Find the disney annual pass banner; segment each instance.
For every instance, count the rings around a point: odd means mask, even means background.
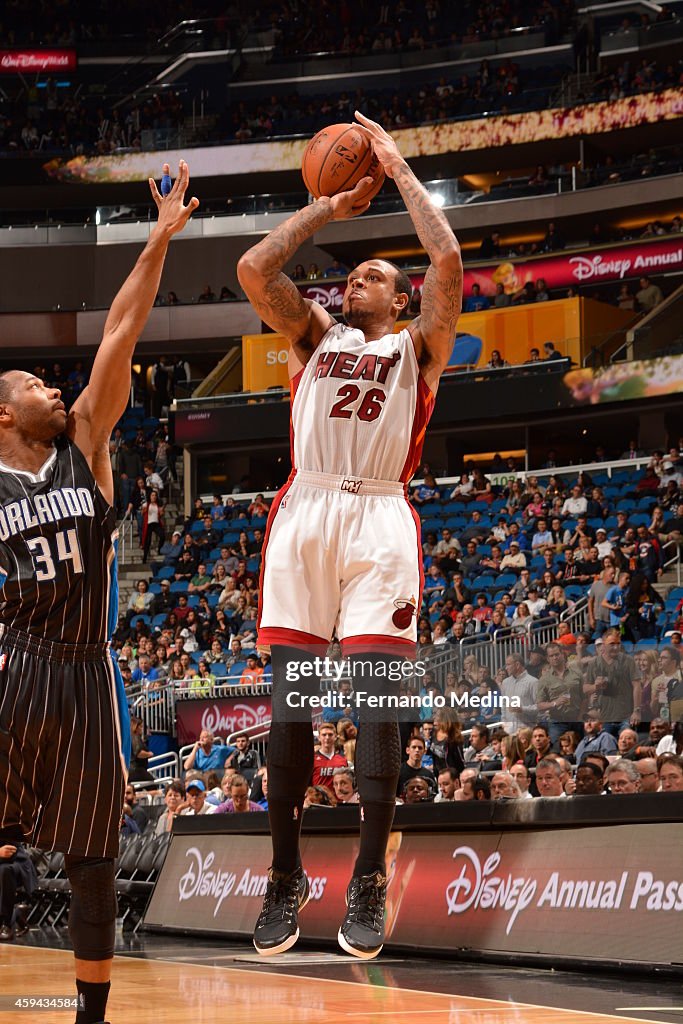
[[[466,948],[476,951],[536,954],[599,960],[636,960],[662,964],[683,963],[683,825],[672,822],[480,832],[393,832],[386,853],[388,888],[386,923],[388,944],[446,951]],[[144,922],[150,927],[250,935],[261,905],[271,853],[269,835],[207,834],[175,834]],[[300,917],[303,937],[333,941],[344,912],[344,895],[357,851],[357,840],[351,836],[317,835],[302,838],[302,859],[311,883],[312,900]],[[327,813],[332,830],[335,810],[315,810],[317,823]]]

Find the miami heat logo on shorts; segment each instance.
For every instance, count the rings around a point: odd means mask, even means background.
[[[416,603],[415,599],[412,595],[410,599],[398,599],[393,602],[396,609],[392,616],[392,622],[397,629],[405,630],[410,627],[413,617],[416,613]]]

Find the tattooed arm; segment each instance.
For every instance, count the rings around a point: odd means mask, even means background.
[[[354,189],[330,198],[323,197],[296,213],[269,233],[266,237],[242,256],[237,267],[238,279],[252,305],[263,321],[286,337],[302,363],[306,362],[324,334],[335,321],[318,303],[303,298],[295,284],[281,270],[302,244],[330,221],[344,219],[358,215],[368,208],[369,203],[358,204],[356,195],[367,187],[368,179],[364,177]]]
[[[406,163],[393,140],[382,127],[357,112],[356,118],[365,130],[376,154],[384,168],[386,174],[394,179],[415,227],[418,237],[430,260],[423,287],[421,313],[412,323],[410,328],[423,374],[430,388],[435,392],[438,380],[450,357],[455,337],[456,323],[461,310],[463,274],[460,247],[444,213],[434,205],[428,193]]]

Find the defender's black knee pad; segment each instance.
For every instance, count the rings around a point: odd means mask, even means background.
[[[76,959],[90,961],[110,960],[114,952],[117,907],[114,860],[106,858],[82,858],[65,856],[65,866],[72,890],[72,896],[69,917],[69,931]]]

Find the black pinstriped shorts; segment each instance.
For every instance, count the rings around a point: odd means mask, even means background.
[[[0,829],[15,835],[20,831],[26,841],[42,848],[85,857],[116,857],[126,774],[121,748],[121,730],[114,672],[106,645],[57,645],[2,627],[0,631]]]

